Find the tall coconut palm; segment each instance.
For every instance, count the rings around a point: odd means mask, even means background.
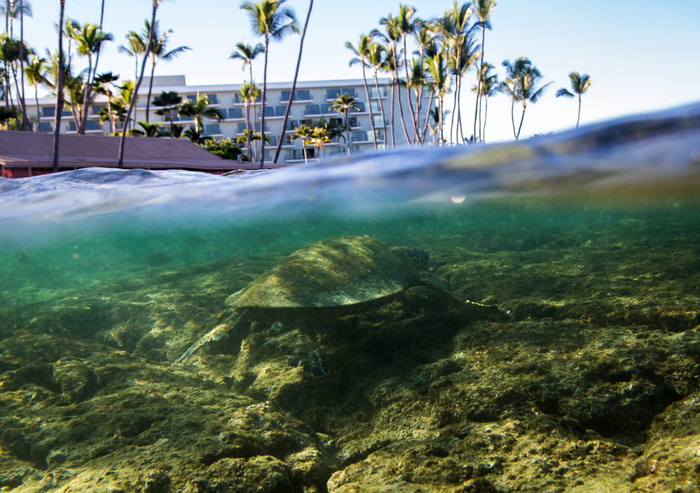
[[[407,38],[413,34],[416,28],[416,21],[414,18],[416,10],[412,7],[406,4],[399,4],[399,12],[396,17],[396,26],[402,39],[404,58],[404,65],[405,81],[408,82],[409,78],[409,66],[408,59]],[[407,97],[409,109],[411,116],[413,122],[416,118],[413,104],[411,100],[410,90],[407,89]],[[415,141],[415,133],[412,140]]]
[[[65,0],[59,0],[58,47],[58,62],[56,82],[56,95],[55,114],[53,148],[53,172],[58,172],[59,166],[60,128],[61,116],[63,109],[63,85],[64,65],[63,42],[63,30],[65,11]]]
[[[307,150],[306,146],[310,143],[313,135],[313,131],[308,125],[302,124],[294,129],[294,133],[292,135],[292,140],[301,139],[305,163],[308,163],[308,159]]]
[[[521,57],[511,66],[507,60],[503,63],[506,67],[507,74],[506,85],[501,84],[511,95],[513,102],[517,100],[522,104],[522,112],[520,122],[516,133],[514,130],[515,140],[518,140],[520,135],[528,102],[535,104],[540,99],[551,82],[538,87],[543,76],[537,68],[526,57]]]
[[[284,140],[292,104],[294,97],[302,58],[303,48],[305,38],[313,7],[313,0],[310,0],[309,7],[300,40],[300,44],[292,87],[290,94],[290,98],[285,111],[282,128],[278,141],[273,162],[276,164],[278,160]]]
[[[390,75],[391,99],[390,112],[391,142],[392,148],[396,146],[395,127],[395,113],[396,93],[398,85],[398,72],[395,63],[396,58],[395,47],[388,43],[387,45],[382,47],[386,53],[386,55],[380,68],[384,72]],[[406,134],[405,127],[403,132]]]
[[[413,90],[417,101],[416,109],[417,111],[414,117],[414,138],[413,143],[419,142],[418,143],[422,144],[422,139],[419,127],[420,107],[420,100],[422,96],[423,87],[427,84],[427,80],[425,66],[421,59],[416,58],[412,60],[409,75],[409,77],[406,82],[407,91]]]
[[[511,119],[514,138],[516,138],[517,132],[515,127],[514,110],[516,101],[520,101],[520,96],[518,90],[518,80],[521,73],[527,65],[532,63],[525,57],[520,57],[512,63],[508,60],[504,60],[501,64],[505,67],[506,73],[506,79],[500,83],[500,90],[511,97]]]
[[[247,153],[250,159],[254,161],[251,137],[250,112],[251,104],[252,102],[253,109],[253,113],[255,113],[255,101],[259,95],[259,91],[255,83],[251,81],[243,84],[240,91],[240,95],[244,101],[246,118],[246,139]]]
[[[20,38],[17,46],[19,51],[16,59],[19,63],[20,77],[21,83],[15,83],[18,87],[17,96],[22,112],[22,129],[28,129],[29,123],[27,118],[26,111],[24,88],[24,68],[25,64],[28,60],[29,51],[24,42],[24,16],[32,17],[32,9],[28,0],[6,0],[4,5],[0,5],[0,14],[5,16],[6,27],[5,30],[6,35],[10,38],[14,37],[13,25],[15,20],[19,19],[20,23]],[[8,92],[5,97],[6,103],[6,108],[10,108],[11,98],[10,71],[5,71],[5,88]],[[17,68],[13,66],[14,71]]]
[[[348,124],[349,116],[350,112],[353,110],[359,111],[359,107],[355,105],[357,101],[355,97],[343,92],[338,98],[334,100],[331,109],[344,115],[344,119],[347,136],[347,154],[350,155],[350,147],[351,143],[350,136],[350,128]]]
[[[109,120],[110,124],[110,134],[114,134],[116,131],[116,127],[115,118],[112,117],[113,113],[112,104],[112,94],[111,85],[119,79],[119,75],[115,75],[111,72],[106,72],[95,77],[94,81],[95,85],[95,92],[98,94],[104,94],[107,98],[107,107],[100,110],[100,114],[107,117],[100,120],[103,121]]]
[[[350,60],[349,65],[352,66],[358,63],[362,65],[362,72],[367,104],[369,108],[370,122],[373,137],[374,149],[377,150],[377,141],[375,128],[371,105],[371,101],[366,76],[366,68],[368,64],[367,60],[369,55],[370,48],[372,44],[372,37],[362,34],[359,39],[356,47],[349,41],[344,45],[356,56]]]
[[[329,133],[328,129],[324,126],[316,126],[313,130],[311,136],[311,141],[315,147],[319,148],[319,159],[320,157],[321,151],[325,148],[325,144],[332,142]]]
[[[35,100],[37,115],[37,131],[40,120],[40,109],[38,99],[38,88],[39,84],[48,86],[49,82],[46,77],[47,71],[46,58],[34,56],[27,67],[25,73],[29,84],[34,87],[35,93]]]
[[[407,143],[411,142],[406,126],[401,95],[401,80],[399,76],[399,68],[401,65],[401,58],[398,52],[398,47],[399,43],[402,39],[398,18],[390,15],[380,20],[380,24],[384,26],[386,33],[375,30],[371,31],[371,36],[381,38],[385,44],[385,48],[391,59],[386,61],[386,69],[392,74],[392,84],[396,87],[400,117],[405,138]],[[392,92],[392,138],[394,138],[393,132],[394,124],[394,101]]]
[[[220,109],[211,107],[209,98],[206,96],[199,96],[195,102],[188,100],[182,103],[178,110],[178,113],[183,116],[193,117],[195,124],[195,131],[199,133],[204,128],[203,121],[204,118],[215,118],[219,120],[223,120],[224,116]]]
[[[129,46],[119,45],[119,51],[134,57],[135,67],[134,80],[138,79],[138,61],[140,56],[146,53],[146,45],[140,34],[135,31],[129,31],[126,36]]]
[[[82,99],[83,103],[81,114],[79,116],[79,124],[77,130],[77,134],[84,134],[87,121],[94,80],[96,74],[93,69],[93,61],[103,42],[113,40],[112,34],[102,32],[98,26],[87,23],[81,27],[71,30],[71,37],[76,41],[78,54],[88,57],[88,68],[86,74],[86,78],[84,82]]]
[[[174,120],[175,112],[182,102],[182,97],[178,95],[178,93],[174,91],[164,91],[153,100],[153,105],[160,108],[154,112],[158,115],[167,116],[170,123],[170,137],[174,139]]]
[[[159,25],[157,21],[152,30],[153,32],[150,50],[151,64],[151,73],[149,83],[149,89],[146,104],[146,122],[149,122],[150,104],[152,93],[155,69],[157,61],[171,61],[184,52],[192,49],[187,46],[179,46],[170,50],[167,49],[168,37],[174,32],[169,29],[159,34]],[[144,39],[151,30],[151,27],[147,21],[145,24]]]
[[[384,145],[386,146],[388,137],[387,134],[387,122],[383,102],[383,97],[380,91],[378,77],[378,73],[385,61],[385,55],[386,51],[382,45],[373,42],[369,48],[367,56],[367,62],[373,69],[373,74],[375,89],[379,103],[380,110],[384,133]]]
[[[483,101],[483,122],[482,119],[482,112],[479,110],[479,123],[478,140],[483,142],[485,139],[485,133],[487,116],[488,98],[496,94],[500,91],[498,79],[498,75],[489,73],[494,69],[492,64],[485,62],[480,71],[479,84],[473,87],[474,92],[480,91],[480,96]]]
[[[569,76],[573,93],[564,88],[559,89],[556,94],[556,97],[574,97],[575,93],[578,97],[578,113],[576,127],[577,129],[579,127],[581,111],[581,96],[587,91],[591,84],[592,80],[588,74],[584,74],[582,75],[577,72],[571,72]]]
[[[230,59],[242,60],[242,69],[245,70],[246,66],[249,68],[249,82],[253,83],[253,78],[252,63],[258,55],[264,53],[264,46],[261,42],[254,46],[245,41],[236,43],[236,50],[230,55]]]
[[[432,92],[438,97],[438,107],[436,108],[438,116],[438,141],[441,145],[445,142],[444,135],[444,99],[446,94],[450,92],[451,83],[450,76],[448,72],[445,53],[441,51],[432,56],[427,59],[428,71],[431,77]]]
[[[472,65],[476,55],[476,48],[472,38],[472,32],[468,26],[469,20],[473,13],[473,9],[470,3],[460,4],[455,0],[451,9],[435,22],[435,29],[439,34],[446,48],[446,62],[452,73],[454,79],[455,93],[451,122],[455,142],[460,141],[459,137],[462,133],[461,110],[461,82],[465,73]]]
[[[267,80],[267,70],[269,54],[269,48],[270,40],[281,40],[290,33],[298,33],[295,15],[292,10],[285,7],[286,0],[264,0],[257,2],[246,1],[241,4],[241,8],[247,11],[253,31],[256,35],[264,37],[264,45],[265,49],[264,64],[262,98],[261,125],[261,131],[264,132],[265,124],[265,115]],[[261,152],[260,161],[260,168],[264,167],[264,152]]]
[[[475,108],[474,127],[474,137],[476,140],[477,130],[477,113],[479,116],[479,122],[481,122],[481,103],[482,93],[481,89],[482,79],[482,74],[484,70],[485,29],[491,29],[490,18],[496,4],[495,0],[475,0],[475,13],[479,20],[474,26],[482,29],[481,51],[480,58],[480,65],[477,76],[476,104]],[[481,123],[478,127],[481,128]]]
[[[140,74],[135,85],[133,94],[126,113],[125,120],[128,122],[132,113],[144,75],[149,53],[153,44],[154,36],[154,32],[153,27],[155,26],[158,7],[163,0],[152,0],[152,9],[150,26],[148,40],[146,44],[146,51],[143,58]],[[122,133],[120,141],[118,161],[118,167],[123,168],[124,149],[126,137],[127,126],[125,123]]]

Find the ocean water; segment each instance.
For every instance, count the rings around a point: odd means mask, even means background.
[[[60,418],[50,414],[32,417],[32,409],[81,406],[81,415],[103,394],[118,395],[96,369],[110,366],[95,355],[114,350],[167,373],[176,356],[222,320],[225,299],[297,249],[316,241],[343,235],[371,235],[386,245],[415,247],[430,253],[429,268],[457,299],[492,305],[510,318],[496,328],[469,331],[461,326],[443,334],[454,361],[478,347],[486,353],[500,349],[509,355],[493,361],[518,360],[516,348],[503,349],[508,339],[520,341],[519,348],[541,346],[552,352],[580,351],[601,346],[613,353],[620,334],[600,331],[592,340],[577,328],[553,336],[548,330],[553,324],[566,331],[569,324],[634,333],[641,327],[655,334],[687,334],[679,346],[686,365],[666,368],[660,359],[654,363],[656,394],[596,411],[592,400],[566,404],[575,391],[557,389],[556,405],[535,398],[525,406],[514,396],[486,412],[462,415],[464,422],[498,421],[536,407],[538,415],[569,416],[613,442],[641,446],[651,434],[652,421],[674,403],[697,394],[698,355],[687,349],[696,346],[700,289],[700,105],[655,114],[634,117],[516,143],[470,147],[407,149],[348,160],[224,177],[177,171],[87,169],[25,179],[0,179],[0,367],[6,385],[0,388],[0,462],[5,468],[0,483],[23,492],[47,484],[46,473],[62,466],[71,471],[51,478],[56,489],[77,480],[80,471],[116,468],[117,459],[97,464],[95,457],[116,457],[133,444],[149,447],[165,436],[175,444],[176,439],[161,430],[153,440],[146,439],[149,425],[131,435],[119,429],[124,438],[102,454],[69,452],[59,432],[40,431],[60,424]],[[319,474],[323,485],[336,472],[357,466],[349,457],[367,458],[379,445],[361,452],[342,424],[306,415],[280,397],[280,406],[315,429],[339,440],[334,461]],[[89,391],[73,393],[56,381],[60,361],[77,360],[99,374]],[[18,374],[38,361],[50,367],[47,383]],[[481,474],[498,487],[520,489],[502,470]],[[619,478],[602,478],[596,486],[631,482],[629,464],[621,466]],[[559,475],[559,487],[568,488],[591,470]],[[382,480],[357,470],[355,484],[377,486]],[[184,472],[168,479],[173,492],[192,479]],[[600,384],[584,379],[571,384],[590,392]],[[418,357],[422,365],[437,364],[445,354]],[[515,373],[534,376],[546,370],[524,366]],[[446,480],[412,478],[428,488]],[[564,349],[566,339],[583,341],[580,348]],[[258,455],[272,455],[291,465],[284,454],[261,450]],[[487,374],[483,380],[486,390],[498,385]],[[330,482],[329,491],[342,491],[342,481]],[[399,430],[382,443],[398,443]],[[79,437],[87,449],[94,446],[87,437]],[[634,424],[625,432],[625,415]],[[619,377],[628,383],[640,376]],[[593,379],[591,369],[580,372]]]

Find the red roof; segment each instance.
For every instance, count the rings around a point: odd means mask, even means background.
[[[211,172],[222,172],[238,169],[258,169],[258,164],[221,159],[186,139],[127,137],[125,144],[124,161],[124,168],[163,169],[181,169]],[[12,131],[0,131],[0,167],[9,171],[13,169],[44,169],[53,167],[53,134]],[[89,167],[117,167],[120,137],[61,134],[59,145],[59,168],[62,170]]]

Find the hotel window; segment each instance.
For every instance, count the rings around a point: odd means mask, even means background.
[[[40,122],[39,125],[39,132],[41,132],[48,133],[53,132],[53,127],[51,123],[49,122]]]
[[[95,120],[88,120],[85,127],[87,131],[101,131],[102,129],[102,125],[99,121]]]
[[[229,119],[239,119],[244,118],[243,109],[241,108],[229,108],[227,111],[228,115],[227,115]]]
[[[210,104],[215,105],[219,104],[219,102],[217,94],[206,94],[207,98],[208,97]]]
[[[41,110],[41,116],[46,118],[51,117],[55,117],[55,107],[42,107]]]
[[[205,126],[205,135],[217,135],[221,134],[221,129],[219,124],[208,124],[206,125]]]

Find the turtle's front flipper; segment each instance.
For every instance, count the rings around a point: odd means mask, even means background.
[[[193,344],[179,357],[171,365],[178,365],[186,361],[191,356],[205,345],[219,341],[228,336],[229,328],[225,323],[216,327],[206,334]]]

